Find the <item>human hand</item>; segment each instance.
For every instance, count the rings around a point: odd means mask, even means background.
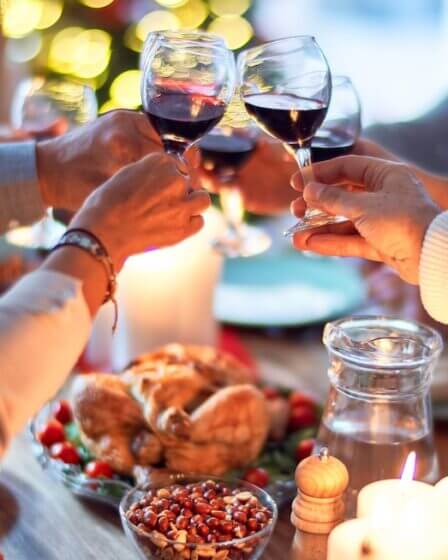
[[[105,114],[95,121],[56,138],[38,143],[36,148],[39,182],[44,203],[48,206],[76,211],[92,191],[124,166],[139,160],[146,155],[161,150],[161,144],[143,114],[131,111],[119,110]]]
[[[261,136],[257,143],[256,149],[246,164],[239,170],[236,182],[243,195],[245,209],[253,213],[261,215],[274,215],[285,211],[296,196],[290,185],[290,177],[298,167],[291,156],[286,152],[281,143],[272,141],[264,136]],[[214,174],[206,171],[201,168],[199,176],[201,186],[211,192],[219,192],[222,183]]]
[[[163,154],[151,154],[138,162],[125,167],[90,195],[72,221],[69,227],[87,229],[97,236],[105,246],[118,271],[128,256],[153,248],[160,248],[175,244],[199,231],[203,225],[203,218],[199,215],[207,209],[210,203],[209,195],[203,191],[188,193],[185,178],[178,172],[176,161],[170,156]]]
[[[322,210],[332,215],[345,215],[350,222],[322,227],[298,233],[294,237],[294,246],[301,250],[307,250],[326,255],[359,257],[384,262],[396,270],[402,279],[418,285],[418,271],[422,244],[427,228],[440,210],[427,194],[422,184],[406,166],[374,158],[354,156],[348,156],[313,165],[314,178],[304,186],[302,175],[296,174],[293,178],[294,188],[303,191],[303,196],[292,203],[292,210],[298,217],[303,215],[306,205]]]

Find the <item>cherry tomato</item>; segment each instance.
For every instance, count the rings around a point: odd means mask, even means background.
[[[314,405],[306,404],[297,405],[292,408],[289,420],[289,428],[293,431],[312,426],[317,423],[316,411]]]
[[[261,468],[252,468],[245,472],[243,479],[259,487],[263,488],[269,484],[270,478],[269,473],[265,469]]]
[[[273,399],[278,398],[280,395],[279,391],[276,388],[267,386],[262,389],[262,391],[266,399],[270,400]]]
[[[58,420],[52,420],[47,423],[39,433],[38,438],[41,443],[47,447],[59,442],[63,442],[65,439],[65,434],[63,426]]]
[[[112,478],[114,473],[112,469],[109,464],[103,461],[90,461],[86,466],[84,470],[85,474],[91,478]]]
[[[54,418],[62,424],[66,424],[72,421],[72,414],[71,407],[68,401],[62,400],[57,403],[54,413]]]
[[[312,439],[305,439],[299,442],[295,451],[296,459],[299,462],[306,458],[310,456],[312,452],[314,446],[315,440],[311,438]]]
[[[68,464],[80,464],[81,460],[80,456],[76,448],[69,442],[63,442],[57,443],[51,446],[50,452],[52,457],[61,461]]]
[[[315,406],[315,401],[308,395],[299,391],[293,391],[289,396],[289,402],[291,406],[292,407],[293,407],[306,404]]]

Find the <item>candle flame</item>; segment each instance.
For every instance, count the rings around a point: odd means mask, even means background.
[[[409,453],[402,472],[401,479],[404,482],[413,480],[415,475],[416,465],[416,454],[414,451]]]

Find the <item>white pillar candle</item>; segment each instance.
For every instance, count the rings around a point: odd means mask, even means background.
[[[366,546],[370,546],[368,539],[369,524],[367,520],[363,519],[352,519],[337,526],[329,535],[328,545],[327,560],[362,560]],[[368,556],[369,560],[376,560],[374,557]]]

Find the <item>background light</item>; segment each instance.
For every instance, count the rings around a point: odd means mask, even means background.
[[[155,10],[144,16],[139,22],[136,27],[136,36],[142,43],[150,32],[166,30],[174,30],[179,29],[180,25],[179,20],[174,13],[164,10]]]
[[[46,29],[54,25],[60,18],[62,14],[63,10],[63,4],[62,0],[41,0],[41,15],[39,20],[36,26],[36,29],[41,30]]]
[[[103,114],[110,111],[122,108],[122,106],[118,104],[115,100],[111,99],[109,99],[100,107],[98,112],[99,114]]]
[[[226,15],[241,15],[245,13],[249,8],[251,4],[251,0],[210,0],[210,8],[213,13],[219,16]]]
[[[80,0],[82,4],[83,4],[88,7],[96,9],[103,8],[111,4],[114,0]]]
[[[3,3],[3,22],[2,31],[5,36],[11,38],[22,38],[35,29],[39,23],[42,15],[42,3],[38,0],[14,0]]]
[[[249,42],[253,35],[253,29],[250,23],[244,18],[240,16],[220,16],[211,22],[208,28],[209,31],[223,37],[227,45],[227,47],[233,50],[238,49],[242,47]]]
[[[174,9],[173,12],[176,15],[180,22],[181,27],[187,29],[195,29],[202,25],[209,15],[209,9],[207,4],[202,0],[189,0],[187,3],[179,8]]]
[[[156,0],[157,3],[162,6],[168,8],[174,8],[179,7],[187,3],[189,1],[187,0]]]
[[[140,88],[141,76],[141,70],[129,70],[124,72],[115,78],[110,87],[110,95],[111,99],[117,106],[130,109],[134,109],[140,106],[141,102]]]
[[[39,54],[42,46],[42,39],[39,32],[34,32],[21,39],[9,39],[6,45],[6,55],[9,60],[16,63],[23,63],[31,60]]]

